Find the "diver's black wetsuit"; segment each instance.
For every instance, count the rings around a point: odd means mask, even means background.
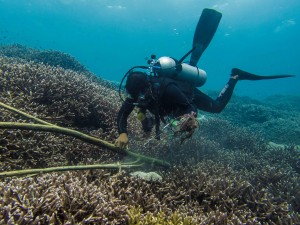
[[[208,96],[197,89],[194,90],[194,102],[197,108],[200,110],[213,113],[219,113],[225,108],[231,97],[233,93],[234,88],[238,80],[234,79],[229,79],[229,80],[225,86],[220,93],[216,100],[214,100]]]
[[[193,112],[197,113],[197,109],[204,111],[215,113],[221,112],[225,107],[229,101],[232,95],[235,86],[237,82],[237,80],[231,78],[220,93],[216,100],[214,100],[196,88],[192,88],[191,86],[184,83],[177,82],[170,79],[161,83],[159,87],[159,91],[152,91],[150,95],[147,96],[148,100],[147,104],[141,107],[144,111],[148,110],[155,115],[155,120],[158,130],[160,121],[165,116],[169,116],[173,118],[189,113]],[[127,119],[130,114],[133,110],[135,105],[133,104],[139,100],[132,98],[127,98],[123,104],[118,114],[117,121],[118,129],[119,133],[127,133]],[[153,93],[160,93],[153,97]]]

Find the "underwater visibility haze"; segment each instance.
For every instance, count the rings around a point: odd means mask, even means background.
[[[231,68],[236,67],[258,74],[293,74],[298,76],[292,79],[252,82],[240,82],[236,89],[234,94],[248,96],[259,99],[272,95],[299,95],[300,73],[300,47],[299,43],[300,37],[299,19],[300,2],[296,0],[229,0],[207,0],[203,1],[191,0],[168,0],[162,1],[132,0],[124,1],[92,0],[0,0],[0,44],[21,44],[32,48],[49,49],[65,52],[75,57],[91,71],[105,79],[119,82],[126,71],[134,65],[147,65],[146,58],[153,54],[159,56],[169,56],[179,59],[191,48],[194,31],[203,8],[213,8],[224,14],[215,36],[197,66],[207,71],[208,79],[202,90],[214,90],[219,91],[227,81]]]

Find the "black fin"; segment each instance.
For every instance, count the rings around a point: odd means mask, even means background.
[[[272,79],[285,78],[289,77],[293,77],[296,75],[287,75],[283,74],[277,75],[264,76],[260,75],[256,75],[242,70],[237,68],[233,68],[232,71],[231,75],[234,76],[234,75],[238,75],[238,80],[259,80]]]
[[[192,53],[189,64],[193,66],[196,66],[202,54],[208,46],[214,35],[216,31],[222,16],[222,14],[216,10],[210,9],[205,8],[202,12],[196,28],[195,30],[193,42],[193,49],[195,46],[195,50],[192,51]]]

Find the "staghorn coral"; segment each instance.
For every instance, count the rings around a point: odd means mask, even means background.
[[[265,143],[263,139],[259,133],[255,134],[248,129],[244,127],[238,127],[231,123],[227,121],[220,119],[216,118],[212,118],[207,122],[202,122],[201,132],[201,136],[205,137],[207,139],[213,140],[218,142],[222,147],[233,150],[242,150],[249,153],[249,152],[259,154],[264,147],[265,149]]]
[[[33,61],[39,63],[43,63],[48,65],[57,67],[57,66],[61,67],[65,69],[68,69],[79,72],[87,72],[87,69],[81,64],[73,57],[65,53],[57,51],[51,50],[45,50],[45,51],[29,48],[25,46],[18,44],[13,44],[15,45],[4,46],[0,46],[0,55],[6,56],[8,57],[25,59],[27,61]]]
[[[276,109],[280,110],[284,109],[288,111],[300,111],[300,107],[299,103],[300,99],[300,96],[279,95],[278,95],[272,95],[274,96],[270,96],[263,100],[263,102],[271,106],[276,108]]]
[[[54,123],[72,127],[84,127],[84,131],[89,131],[94,126],[93,135],[110,140],[114,137],[115,132],[114,123],[115,119],[113,114],[108,114],[107,111],[117,111],[118,103],[110,100],[116,96],[115,92],[107,86],[103,87],[96,82],[92,80],[84,74],[79,74],[70,70],[65,70],[31,62],[26,62],[19,59],[0,57],[0,100],[38,117]],[[75,140],[73,138],[61,137],[51,134],[28,131],[11,131],[1,130],[1,153],[0,158],[1,170],[8,170],[15,169],[73,164],[91,162],[108,161],[116,155],[106,151],[102,151],[97,147],[91,146]],[[30,122],[23,118],[0,108],[0,113],[1,121]]]
[[[235,96],[231,102],[228,105],[222,114],[217,117],[225,119],[241,127],[245,127],[254,132],[260,133],[263,137],[269,141],[275,141],[279,143],[288,144],[288,145],[293,144],[300,145],[300,126],[298,122],[300,118],[299,111],[299,105],[297,101],[300,96],[276,96],[270,97],[262,101],[252,100],[248,98]]]
[[[237,178],[235,173],[230,169],[212,162],[205,162],[189,168],[178,167],[164,173],[164,178],[162,182],[149,182],[128,176],[124,173],[111,174],[103,171],[91,172],[69,172],[62,174],[48,174],[33,178],[19,178],[8,180],[0,184],[0,192],[2,196],[0,215],[0,222],[5,223],[14,223],[23,224],[39,222],[45,224],[65,224],[69,223],[98,224],[133,224],[139,217],[141,221],[153,221],[149,224],[161,224],[160,221],[173,222],[192,224],[238,224],[242,223],[253,224],[265,223],[274,224],[281,222],[285,224],[296,222],[299,216],[289,211],[287,202],[279,201],[271,195],[263,188],[255,188],[241,178]]]
[[[99,147],[88,144],[74,138],[45,133],[46,132],[20,131],[12,131],[0,130],[1,139],[0,143],[1,147],[0,162],[0,171],[6,171],[29,168],[40,168],[58,166],[68,165],[87,164],[109,162],[119,160],[119,156],[112,152],[107,150],[101,150]]]
[[[299,113],[288,112],[286,116],[283,115],[283,117],[275,119],[275,118],[268,121],[264,123],[262,127],[258,127],[265,135],[268,140],[276,140],[276,142],[285,144],[290,145],[298,145],[300,142],[300,127],[299,120],[300,122],[300,117]],[[253,125],[253,130],[257,130],[258,128],[257,126]]]
[[[3,193],[3,199],[1,205],[0,219],[1,223],[34,224],[34,223],[53,224],[59,224],[78,223],[91,224],[97,222],[104,225],[107,221],[122,220],[126,220],[123,215],[128,207],[125,205],[121,205],[119,201],[110,194],[106,192],[108,188],[105,184],[95,186],[94,182],[89,182],[85,176],[81,173],[74,174],[66,173],[62,175],[52,174],[36,178],[14,179],[11,184],[5,186],[1,185],[1,193]],[[103,172],[97,175],[104,178],[107,177]],[[28,189],[30,192],[26,193]]]
[[[105,130],[112,127],[115,120],[113,114],[106,114],[107,111],[117,112],[119,104],[111,100],[118,96],[112,89],[101,87],[83,74],[79,74],[75,72],[57,67],[58,68],[47,66],[42,64],[28,63],[7,58],[0,58],[0,76],[1,82],[0,87],[1,95],[4,99],[4,102],[11,103],[16,107],[33,115],[37,114],[41,117],[60,124],[79,127],[90,127],[101,128]]]
[[[169,224],[170,225],[180,225],[178,224],[189,225],[198,224],[197,222],[193,222],[193,220],[190,216],[186,217],[182,214],[175,212],[168,216],[162,211],[158,213],[155,215],[152,213],[147,212],[145,216],[142,213],[142,209],[139,207],[131,207],[128,211],[128,217],[129,215],[128,224],[131,225],[143,225],[141,224],[153,225],[158,224],[165,225]]]

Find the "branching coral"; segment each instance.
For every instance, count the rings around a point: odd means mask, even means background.
[[[23,224],[38,221],[47,224],[53,223],[58,224],[72,223],[125,224],[142,224],[147,221],[151,224],[234,224],[285,223],[290,224],[300,218],[295,213],[289,212],[287,202],[277,200],[268,194],[266,189],[255,188],[242,178],[237,178],[234,172],[229,168],[210,162],[187,168],[180,167],[163,174],[164,178],[162,182],[146,181],[128,176],[123,172],[115,174],[107,173],[99,171],[95,172],[70,172],[59,175],[54,173],[33,178],[19,178],[0,183],[0,192],[3,197],[1,201],[0,221],[5,223],[12,222]]]
[[[32,224],[36,222],[47,224],[54,224],[79,223],[89,224],[96,223],[104,224],[108,221],[120,220],[125,220],[125,214],[127,206],[121,203],[109,193],[107,194],[106,185],[96,185],[87,181],[86,177],[81,174],[73,174],[65,173],[64,175],[58,176],[54,174],[37,178],[14,179],[10,185],[1,185],[0,188],[3,195],[3,199],[1,203],[0,219],[1,223]],[[99,176],[105,179],[106,174],[102,173]],[[26,193],[28,189],[30,192]]]
[[[128,224],[131,225],[141,225],[145,224],[150,225],[189,225],[198,224],[197,222],[193,222],[193,221],[192,217],[188,216],[187,217],[183,214],[181,214],[177,212],[175,212],[170,215],[166,215],[163,211],[159,212],[155,215],[153,213],[147,212],[144,216],[140,207],[130,207],[128,211],[128,217],[129,215]]]
[[[269,141],[275,141],[279,143],[290,144],[300,144],[300,126],[298,122],[300,118],[299,111],[299,96],[273,96],[263,101],[252,100],[248,98],[236,97],[236,95],[219,117],[231,121],[241,127],[246,127],[250,130],[257,133],[261,133],[263,137]]]
[[[109,93],[113,93],[112,89],[106,88],[101,89],[98,83],[89,80],[87,76],[70,71],[16,59],[2,58],[0,60],[0,99],[8,104],[45,120],[66,126],[75,126],[80,121],[90,118],[103,118],[92,125],[99,128],[92,133],[99,137],[110,141],[113,136],[109,139],[107,134],[114,135],[114,119],[112,115],[106,113],[109,108],[112,111],[113,106],[117,111],[117,102],[115,106],[107,99],[111,97]],[[99,161],[106,162],[110,159],[116,157],[107,152],[99,151],[101,149],[82,144],[70,138],[63,138],[52,135],[27,131],[1,131],[1,169],[5,170],[36,167],[55,166],[66,164],[72,164],[86,161],[95,162]],[[13,115],[9,112],[1,110],[1,121],[24,122],[31,122],[30,119]],[[99,110],[93,111],[88,111],[92,104],[97,105]],[[45,101],[45,96],[49,91],[53,94]],[[78,95],[87,91],[88,95]],[[92,122],[85,127],[89,128]],[[73,93],[66,94],[68,91]],[[83,122],[81,126],[85,126]]]
[[[25,59],[27,61],[33,61],[39,63],[43,63],[52,66],[57,66],[61,67],[65,69],[70,69],[79,72],[87,72],[86,68],[81,64],[73,57],[72,56],[62,52],[51,50],[42,51],[40,50],[29,48],[25,46],[17,44],[13,45],[7,46],[0,46],[0,56],[1,54],[8,57],[9,57]]]
[[[98,84],[92,81],[84,74],[79,74],[70,70],[64,70],[59,67],[52,67],[41,64],[29,63],[14,59],[0,58],[0,90],[6,103],[10,103],[14,102],[13,106],[19,106],[16,108],[23,109],[30,114],[39,114],[41,118],[45,118],[51,121],[71,126],[100,128],[107,132],[113,129],[113,125],[115,120],[114,114],[106,114],[109,110],[116,113],[119,105],[117,101],[111,101],[117,97],[116,92],[106,87],[102,87]]]

